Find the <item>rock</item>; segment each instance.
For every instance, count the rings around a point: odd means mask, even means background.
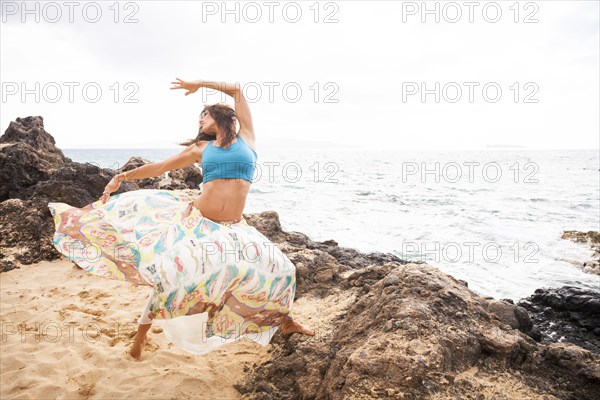
[[[561,238],[566,239],[570,239],[576,242],[584,243],[588,243],[596,245],[600,245],[600,232],[594,231],[583,232],[574,230],[567,230],[563,232]]]
[[[280,223],[278,214],[274,211],[270,211],[268,212],[263,212],[258,215],[244,215],[248,223],[252,225],[270,240],[276,243],[286,240]]]
[[[398,284],[398,277],[394,275],[388,275],[384,280],[384,286],[393,286]]]
[[[10,198],[17,197],[17,192],[29,187],[39,181],[48,179],[58,166],[52,165],[42,158],[28,145],[19,143],[3,145],[0,149],[0,202]]]
[[[518,304],[527,310],[540,332],[542,343],[551,343],[559,341],[563,341],[576,344],[595,353],[600,353],[600,338],[594,333],[594,329],[600,326],[600,293],[571,286],[565,286],[560,288],[541,288],[536,290],[533,295],[519,301]]]
[[[197,189],[201,183],[203,179],[203,175],[197,167],[189,166],[182,169],[177,170],[169,171],[167,175],[171,182],[170,184],[173,189],[168,189],[166,190],[183,189],[189,188],[192,189]]]
[[[114,174],[109,170],[103,170],[91,164],[85,164],[75,163],[67,159],[65,163],[56,170],[49,179],[37,182],[21,190],[15,189],[10,193],[16,197],[0,202],[0,223],[2,227],[2,235],[0,235],[0,249],[11,254],[14,260],[24,264],[36,263],[42,260],[53,260],[59,258],[61,254],[52,246],[52,237],[54,233],[54,223],[50,212],[47,206],[48,202],[63,202],[76,207],[82,207],[97,200],[101,196],[105,186]],[[124,183],[116,193],[120,193],[137,188],[136,184]]]
[[[590,380],[590,382],[600,382],[600,358],[592,353],[576,345],[568,343],[553,343],[545,347],[541,352],[541,356],[549,363],[554,364],[560,368],[569,371],[574,371]]]
[[[135,156],[129,159],[122,168],[117,169],[116,173],[120,173],[124,172],[129,171],[138,167],[151,163],[152,162],[141,157]],[[135,182],[141,189],[145,189],[152,188],[155,183],[160,180],[158,176],[153,178],[136,179],[131,182]],[[129,178],[131,180],[131,174]]]
[[[103,169],[91,163],[81,163],[73,162],[69,159],[47,180],[38,182],[25,190],[18,192],[18,198],[25,199],[46,199],[47,201],[62,202],[79,208],[98,200],[101,196],[106,186],[115,174],[111,169]],[[117,194],[139,189],[135,182],[124,182],[117,191],[111,194]]]
[[[0,202],[10,198],[19,197],[15,194],[33,185],[39,181],[46,180],[65,162],[65,158],[61,150],[56,147],[53,137],[44,131],[42,117],[29,117],[25,118],[19,118],[15,121],[11,122],[8,128],[0,138]]]
[[[20,268],[20,267],[9,260],[0,260],[0,272],[6,272],[15,269]]]
[[[390,253],[375,252],[367,254],[363,254],[352,248],[339,247],[335,245],[328,244],[328,240],[321,243],[312,241],[307,243],[307,248],[312,249],[317,249],[325,251],[331,254],[338,262],[347,266],[352,269],[360,269],[370,265],[381,265],[392,262],[400,264],[405,264],[409,262],[400,258]]]
[[[269,394],[272,393],[272,389],[271,388],[267,382],[263,380],[263,381],[258,382],[256,386],[256,391],[259,392],[264,392]]]
[[[52,202],[63,202],[75,207],[81,208],[99,199],[108,183],[117,172],[89,163],[77,163],[64,156],[61,150],[55,146],[55,139],[44,130],[43,117],[27,117],[11,122],[5,133],[0,139],[0,221],[2,225],[2,235],[0,235],[0,248],[10,259],[5,260],[0,271],[9,269],[15,261],[26,264],[56,259],[61,256],[52,245],[52,238],[54,231],[54,225],[47,203]],[[146,188],[173,190],[193,190],[195,194],[199,194],[197,188],[202,179],[201,173],[195,167],[189,167],[182,170],[169,171],[166,175],[150,182]],[[135,181],[122,183],[120,188],[112,195],[140,189]],[[148,161],[135,156],[123,168],[131,169]]]
[[[49,209],[41,207],[40,201],[15,199],[9,199],[0,203],[0,224],[2,228],[2,235],[0,235],[0,249],[15,260],[24,264],[29,264],[43,260],[59,259],[60,255],[52,245],[51,239],[54,228]]]
[[[534,326],[533,322],[530,317],[528,312],[526,308],[519,306],[513,308],[514,314],[518,322],[518,326],[516,328],[522,332],[528,334],[530,334]]]
[[[273,358],[264,364],[255,366],[248,377],[244,388],[252,387],[252,392],[244,391],[244,398],[292,399],[397,398],[429,398],[434,392],[441,398],[477,398],[477,391],[503,390],[501,385],[491,389],[500,374],[518,376],[517,381],[531,383],[530,396],[537,397],[546,394],[551,397],[592,399],[600,387],[600,383],[595,376],[596,366],[588,367],[599,360],[597,355],[581,350],[589,370],[584,371],[582,366],[567,372],[559,368],[548,350],[520,331],[498,320],[493,312],[497,309],[516,325],[523,325],[516,313],[522,313],[522,308],[506,302],[482,298],[464,286],[461,282],[429,265],[409,263],[404,264],[388,263],[364,268],[347,274],[340,274],[342,283],[322,282],[322,289],[330,285],[329,293],[353,293],[357,298],[336,318],[332,334],[313,339],[298,335],[273,337]],[[469,382],[458,376],[474,369],[479,369],[478,380]],[[251,383],[267,379],[272,390],[265,398],[263,389]],[[310,280],[313,271],[308,267],[298,272],[299,279]],[[310,265],[309,250],[303,248],[303,265]],[[488,314],[481,305],[483,301],[493,313]],[[479,383],[487,375],[488,385]],[[540,387],[548,388],[539,392]]]
[[[544,395],[551,397],[593,399],[600,388],[598,376],[599,356],[579,347],[549,347],[539,344],[503,320],[525,330],[531,323],[524,308],[507,302],[479,296],[464,286],[461,282],[429,265],[408,263],[401,265],[390,263],[365,268],[349,273],[336,289],[334,282],[322,282],[323,288],[330,284],[329,295],[337,291],[356,293],[356,299],[337,319],[332,334],[314,339],[297,336],[274,336],[273,341],[273,358],[264,364],[255,366],[247,380],[245,388],[252,387],[252,392],[244,391],[246,399],[310,398],[321,399],[365,398],[427,398],[435,392],[441,398],[464,398],[491,390],[504,390],[497,377],[514,375],[519,382],[527,382],[533,389],[528,393],[532,398]],[[457,378],[462,372],[479,369],[477,382]],[[263,388],[251,385],[258,379],[267,379],[272,390],[265,398]],[[313,273],[309,267],[298,271],[298,278],[308,280]],[[310,250],[302,249],[303,265],[310,265]],[[481,305],[486,304],[489,314]],[[487,384],[479,382],[487,378]]]
[[[501,321],[514,329],[518,329],[524,333],[529,333],[533,327],[533,323],[530,318],[525,308],[517,306],[505,301],[488,300],[486,310],[495,315]]]
[[[508,334],[503,330],[496,327],[489,329],[482,329],[478,338],[483,349],[491,353],[508,354],[512,352],[518,344],[520,339],[518,335]]]
[[[574,230],[565,230],[560,238],[571,240],[578,243],[587,243],[591,248],[593,252],[590,260],[582,263],[570,261],[582,268],[585,272],[600,275],[600,232],[594,231],[583,232]]]
[[[18,118],[14,121],[10,122],[9,126],[5,132],[0,138],[0,143],[5,144],[12,144],[19,143],[27,145],[35,151],[38,152],[40,157],[47,161],[49,165],[59,166],[63,163],[65,158],[63,153],[55,144],[54,138],[44,130],[43,119],[41,116],[32,116],[24,118]]]
[[[329,253],[319,250],[295,249],[295,251],[289,251],[285,252],[288,257],[295,265],[310,266],[310,270],[303,268],[302,270],[308,273],[303,274],[297,274],[297,291],[304,293],[310,293],[318,297],[324,297],[330,294],[332,290],[341,280],[340,274],[348,269],[341,265]]]

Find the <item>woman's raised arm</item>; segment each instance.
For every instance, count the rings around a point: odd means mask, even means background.
[[[187,89],[186,96],[195,92],[200,88],[208,88],[220,91],[234,98],[235,104],[234,108],[236,112],[237,118],[240,124],[240,131],[244,132],[245,136],[254,142],[254,129],[250,109],[241,89],[239,83],[233,83],[209,81],[204,80],[184,81],[179,78],[175,78],[178,80],[170,83],[176,85],[170,89]]]

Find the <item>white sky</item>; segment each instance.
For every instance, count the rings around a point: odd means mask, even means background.
[[[478,2],[471,24],[465,2],[456,2],[463,14],[458,23],[449,23],[457,8],[448,8],[437,24],[431,14],[421,23],[422,2],[382,1],[340,1],[319,3],[319,23],[313,22],[315,1],[297,2],[303,14],[297,23],[286,22],[282,10],[286,2],[277,2],[272,23],[268,19],[269,7],[262,1],[254,2],[264,14],[258,23],[229,15],[221,22],[222,2],[150,1],[120,2],[119,22],[114,23],[113,1],[99,3],[103,14],[96,24],[83,19],[83,1],[74,10],[74,23],[69,22],[69,8],[61,1],[56,2],[63,16],[53,24],[57,8],[42,2],[28,2],[29,9],[39,8],[40,22],[35,22],[35,14],[24,14],[22,2],[0,1],[2,9],[0,69],[2,85],[1,133],[18,117],[43,115],[47,131],[54,136],[60,148],[144,148],[169,147],[198,133],[198,116],[204,102],[233,101],[220,95],[202,96],[202,90],[191,96],[169,89],[174,78],[237,82],[248,88],[247,96],[256,96],[252,83],[262,89],[261,98],[250,102],[259,149],[276,143],[316,140],[371,148],[400,149],[475,149],[497,144],[538,148],[598,148],[600,139],[599,114],[599,1],[519,1],[519,23],[514,23],[514,1]],[[443,98],[437,104],[432,94],[423,103],[417,94],[402,100],[405,82],[425,83],[429,89],[455,82],[463,89],[463,97],[455,103]],[[503,91],[496,103],[483,99],[482,85],[495,82]],[[102,97],[94,103],[83,98],[82,86],[93,82],[102,89]],[[299,102],[284,99],[282,86],[293,83],[303,90]],[[485,21],[482,9],[487,6],[487,18],[495,18],[494,4],[503,12],[497,24]],[[132,81],[139,90],[133,96],[139,103],[125,103],[124,99],[134,91],[124,86]],[[32,93],[22,98],[22,83],[34,93],[36,81],[40,86],[38,103]],[[473,103],[469,103],[467,82],[477,82]],[[77,82],[73,102],[69,102],[67,82]],[[273,101],[269,100],[267,82],[277,82]],[[228,2],[228,7],[244,9],[248,2]],[[56,85],[62,89],[62,98],[52,104]],[[427,1],[428,8],[448,6],[446,2]],[[131,12],[138,23],[123,23],[124,17]],[[116,104],[113,100],[115,83],[121,88]],[[513,98],[515,81],[520,90],[517,104]],[[206,7],[217,7],[217,15],[208,15]],[[315,83],[320,88],[318,100],[313,99]],[[323,100],[337,88],[331,104]],[[522,22],[530,13],[537,23]],[[87,18],[95,18],[94,9],[88,7]],[[323,23],[327,14],[339,22]],[[537,103],[523,102],[538,87],[532,97]],[[416,15],[407,14],[413,6],[420,7]],[[257,8],[246,8],[249,19]],[[288,17],[294,18],[293,8],[288,8]],[[456,95],[452,87],[447,97]]]

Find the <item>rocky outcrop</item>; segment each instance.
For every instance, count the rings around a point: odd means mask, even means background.
[[[467,398],[527,398],[594,399],[600,390],[600,355],[569,343],[540,344],[523,332],[533,325],[520,306],[483,299],[457,280],[426,264],[405,264],[387,263],[352,271],[340,264],[336,269],[349,271],[340,273],[338,282],[331,282],[323,306],[319,309],[325,316],[314,316],[318,321],[316,337],[276,335],[273,339],[272,360],[251,369],[246,380],[238,384],[237,388],[247,399],[335,399],[358,398],[407,399],[437,398],[442,399]],[[302,293],[303,298],[323,293],[308,290]],[[334,303],[345,305],[334,313],[329,312]],[[323,282],[320,291],[328,284]]]
[[[90,163],[78,163],[65,156],[61,150],[56,147],[54,137],[45,131],[42,117],[18,118],[10,124],[4,135],[0,137],[0,223],[2,230],[0,237],[0,253],[4,256],[0,261],[0,271],[16,268],[14,262],[26,264],[55,259],[61,256],[52,245],[51,240],[54,230],[51,213],[46,205],[50,202],[63,202],[79,208],[98,200],[102,194],[106,185],[118,171],[102,168]],[[197,168],[189,167],[184,170],[169,171],[168,176],[147,181],[143,180],[141,187],[136,181],[122,183],[120,188],[113,195],[142,188],[173,189],[197,189],[202,177]],[[135,157],[123,167],[125,171],[148,161]]]
[[[587,243],[591,248],[592,252],[591,259],[581,263],[575,263],[582,268],[584,272],[600,275],[600,232],[594,231],[583,232],[574,230],[568,230],[563,232],[561,238],[571,240],[578,243]]]
[[[43,207],[43,201],[33,200],[9,199],[0,203],[0,224],[2,228],[2,235],[0,235],[0,250],[7,256],[4,263],[15,261],[24,264],[29,264],[43,260],[52,260],[57,259],[61,256],[54,248],[51,240],[54,229],[54,223],[48,216]]]
[[[26,118],[18,118],[10,124],[4,135],[0,137],[0,201],[16,197],[15,192],[28,187],[39,181],[47,180],[54,172],[64,164],[65,158],[61,150],[57,148],[53,137],[44,130],[42,117],[28,117]]]

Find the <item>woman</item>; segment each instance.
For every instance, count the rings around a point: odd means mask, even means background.
[[[195,139],[181,144],[187,147],[179,154],[160,162],[152,163],[115,175],[107,185],[100,200],[80,209],[61,203],[48,203],[57,227],[53,242],[58,250],[87,271],[100,276],[152,286],[129,354],[138,360],[153,320],[161,325],[168,339],[188,352],[203,354],[243,336],[266,346],[279,326],[284,334],[295,333],[315,335],[312,329],[295,321],[291,315],[296,285],[295,266],[279,249],[257,230],[246,222],[242,214],[256,167],[255,135],[249,106],[238,86],[233,84],[200,80],[189,82],[178,79],[170,89],[186,89],[186,96],[202,88],[218,89],[235,99],[235,109],[225,104],[206,105],[201,114],[199,133]],[[140,190],[118,194],[109,199],[110,194],[118,189],[122,181],[159,176],[168,171],[188,166],[201,162],[203,173],[202,195],[195,199],[166,190]],[[236,134],[236,118],[240,126]]]

